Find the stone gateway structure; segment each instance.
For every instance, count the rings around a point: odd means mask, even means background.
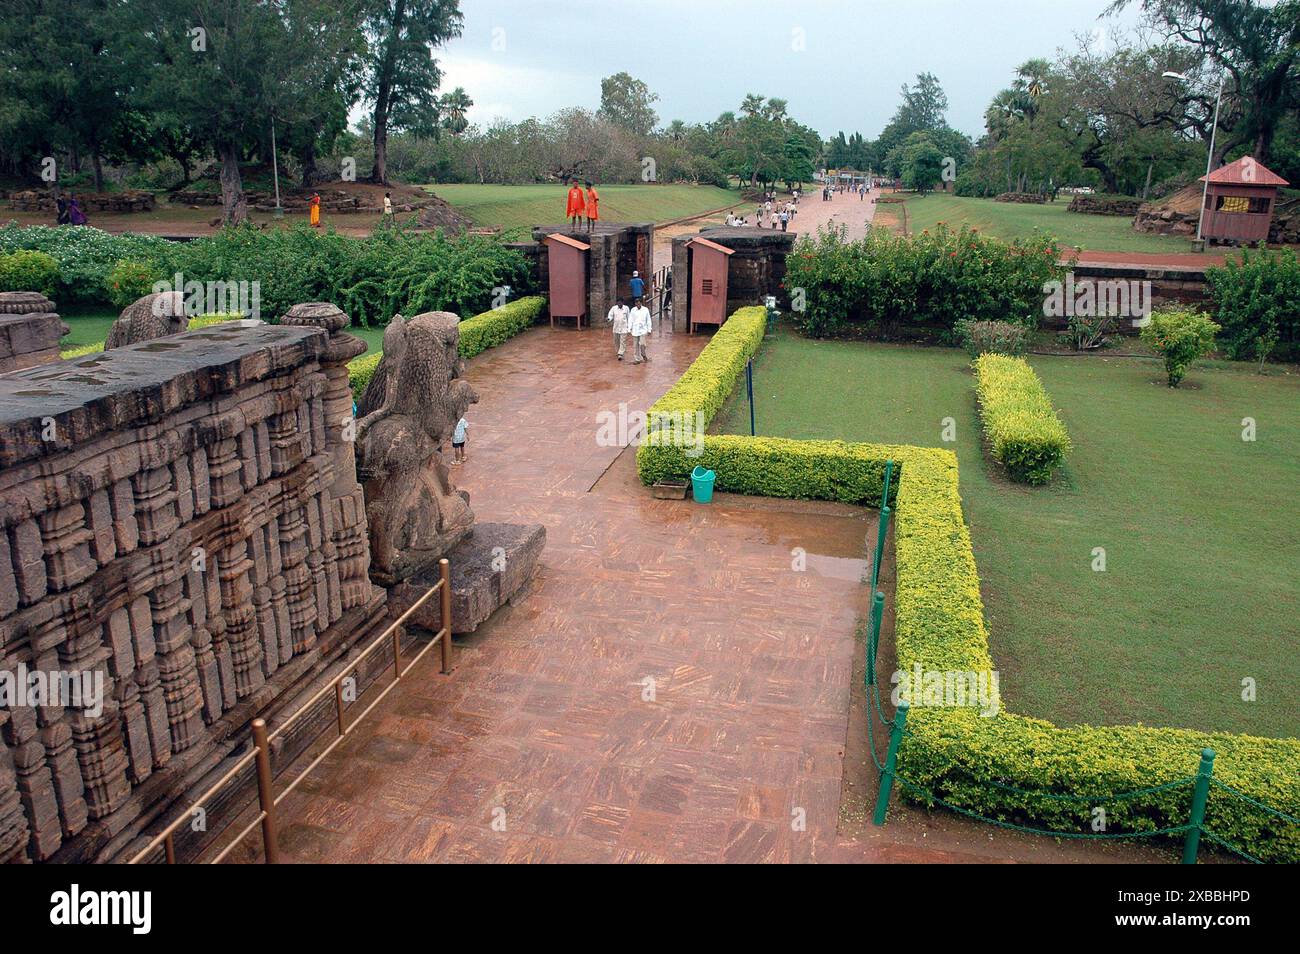
[[[342,331],[347,318],[331,306],[313,305],[291,313],[283,325],[212,327],[120,347],[113,351],[0,375],[0,675],[0,790],[0,860],[108,861],[245,740],[247,721],[302,687],[384,616],[386,593],[371,583],[365,502],[355,475],[346,362],[366,346]],[[38,673],[44,684],[14,677]]]

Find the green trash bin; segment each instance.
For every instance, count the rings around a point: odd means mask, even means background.
[[[693,497],[696,503],[707,503],[711,501],[715,478],[715,471],[706,469],[698,465],[693,471],[691,475]]]

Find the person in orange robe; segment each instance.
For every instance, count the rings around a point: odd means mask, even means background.
[[[593,224],[599,219],[598,210],[599,197],[591,181],[586,181],[585,210],[588,231],[591,231]]]
[[[314,193],[310,201],[310,223],[312,227],[320,228],[320,196]]]
[[[573,179],[568,193],[566,215],[570,219],[572,228],[576,231],[585,212],[585,204],[583,191],[577,180]]]

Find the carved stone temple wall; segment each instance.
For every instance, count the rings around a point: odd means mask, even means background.
[[[68,695],[0,699],[0,861],[112,859],[245,740],[248,720],[296,693],[384,614],[385,593],[369,581],[369,544],[363,496],[355,475],[346,364],[365,344],[341,331],[347,319],[330,305],[299,306],[279,325],[205,328],[81,358],[0,374],[0,672],[87,673],[103,680],[102,712]]]

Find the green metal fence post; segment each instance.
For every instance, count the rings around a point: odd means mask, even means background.
[[[878,649],[879,635],[883,612],[884,594],[878,591],[873,596],[870,620],[866,666],[866,685],[871,686],[876,684],[876,658]]]
[[[885,504],[881,509],[876,543],[873,560],[871,586],[874,592],[877,586],[884,545],[888,532],[891,509]]]
[[[902,740],[909,704],[906,700],[901,700],[895,714],[884,768],[881,773],[879,791],[873,821],[876,826],[884,825],[896,770],[897,752]]]
[[[1208,747],[1202,750],[1200,763],[1194,786],[1189,826],[1186,832],[1182,864],[1196,864],[1200,838],[1203,828],[1211,776],[1216,752]]]
[[[882,506],[888,505],[889,499],[889,494],[891,483],[894,464],[893,459],[886,460],[881,501]]]

